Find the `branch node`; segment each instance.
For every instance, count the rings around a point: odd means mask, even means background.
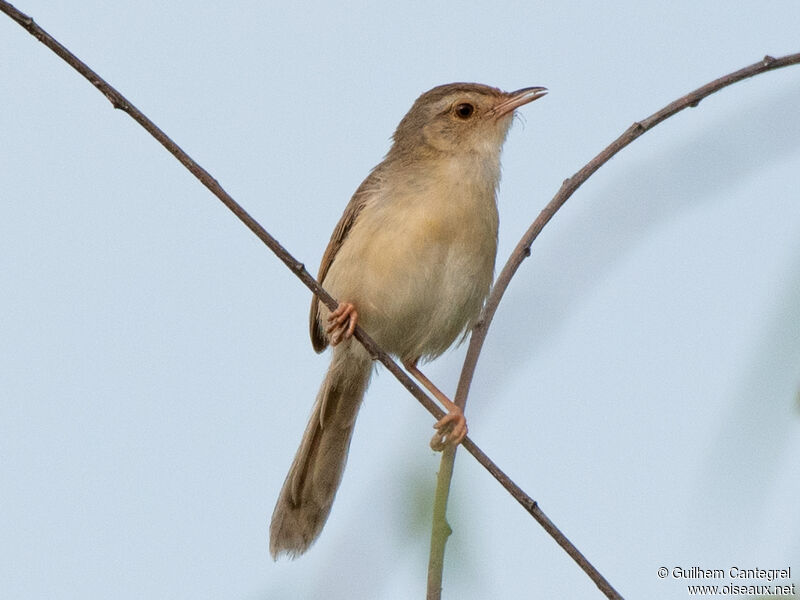
[[[700,103],[702,99],[702,98],[699,97],[694,100],[690,102],[689,102],[688,106],[691,108],[693,108],[697,107]]]
[[[447,538],[451,536],[453,532],[452,528],[446,519],[442,521],[441,520],[440,525],[441,529],[440,530],[443,536]]]
[[[765,66],[768,66],[774,63],[776,60],[775,58],[769,55],[765,55],[762,61]]]

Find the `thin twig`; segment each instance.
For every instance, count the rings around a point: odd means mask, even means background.
[[[57,54],[100,91],[111,103],[114,108],[124,111],[138,123],[160,143],[229,209],[332,311],[337,307],[337,303],[306,270],[304,264],[296,259],[247,212],[239,203],[234,200],[208,172],[195,161],[125,97],[26,15],[4,0],[0,0],[0,9],[7,14],[41,42]],[[445,414],[422,390],[358,325],[353,335],[361,342],[374,358],[384,364],[422,405],[438,420]]]
[[[570,178],[565,180],[558,192],[542,211],[520,240],[495,282],[482,314],[473,330],[455,398],[456,403],[465,402],[471,384],[478,358],[490,324],[501,300],[512,278],[520,265],[531,253],[531,245],[543,228],[570,197],[590,176],[622,149],[646,132],[668,118],[689,107],[695,107],[708,96],[732,84],[765,72],[800,63],[800,52],[778,58],[766,56],[758,62],[717,79],[674,101],[644,120],[632,124],[625,132]]]
[[[689,107],[695,107],[706,97],[732,84],[765,72],[800,63],[800,53],[775,58],[766,55],[761,61],[719,78],[674,101],[644,120],[633,124],[625,132],[570,178],[565,180],[558,192],[542,211],[520,240],[495,282],[482,313],[472,331],[454,402],[464,409],[479,356],[490,325],[509,283],[523,261],[530,256],[532,244],[544,227],[575,191],[596,171],[617,153],[644,133],[668,118]],[[437,600],[440,596],[442,574],[431,573],[431,569],[441,569],[446,540],[450,530],[444,512],[435,512],[429,561],[428,588],[428,600]],[[598,572],[580,554],[574,546],[562,544],[559,538],[562,534],[553,526],[553,536],[609,598],[620,598],[618,594]],[[455,456],[455,452],[442,454],[434,506],[446,507]],[[518,501],[549,531],[549,527],[536,514],[546,518],[538,509],[535,502],[520,490],[520,495],[506,487]]]
[[[178,146],[159,128],[120,93],[34,22],[32,18],[26,15],[4,0],[0,0],[0,9],[64,60],[108,98],[114,108],[124,111],[154,137],[227,207],[315,294],[331,310],[336,309],[337,303],[308,272],[302,263],[298,261],[225,191],[213,177]],[[422,405],[438,420],[445,414],[417,385],[358,325],[353,334],[365,347],[374,359],[379,360]],[[461,444],[517,499],[529,497],[494,463],[468,437]],[[532,515],[553,535],[556,531],[562,538],[558,543],[568,549],[572,557],[581,555],[543,514],[532,500],[528,504],[522,503]]]

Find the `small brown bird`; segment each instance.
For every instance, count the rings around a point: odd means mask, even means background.
[[[416,368],[418,361],[438,357],[474,324],[491,287],[497,246],[498,222],[496,190],[500,177],[500,153],[516,108],[546,95],[545,87],[529,87],[510,93],[475,83],[454,83],[433,88],[421,95],[398,125],[389,153],[356,190],[332,235],[321,262],[318,280],[340,304],[332,313],[314,297],[311,304],[310,329],[312,344],[317,353],[333,345],[331,364],[319,392],[307,428],[283,486],[272,517],[269,548],[274,558],[284,553],[294,557],[305,552],[318,537],[328,517],[344,469],[355,421],[374,366],[368,352],[351,337],[357,322],[387,352],[398,357],[404,365],[449,411],[436,425],[437,433],[430,444],[436,450],[461,442],[467,431],[464,414]]]

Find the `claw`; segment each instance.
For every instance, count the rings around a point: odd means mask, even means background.
[[[442,451],[448,446],[456,446],[461,443],[466,436],[468,431],[465,417],[461,409],[448,413],[433,426],[438,431],[432,438],[430,442],[431,448],[435,451]]]
[[[327,320],[330,324],[326,330],[330,337],[330,344],[334,347],[345,339],[352,337],[354,331],[358,320],[358,314],[353,303],[340,303],[336,309],[330,313]]]

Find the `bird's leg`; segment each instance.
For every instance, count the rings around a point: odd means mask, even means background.
[[[330,342],[331,346],[336,346],[342,341],[351,337],[355,329],[358,319],[358,314],[353,304],[346,302],[340,302],[336,309],[329,314],[328,319],[329,325],[326,332],[330,337]]]
[[[410,361],[403,362],[405,368],[437,399],[442,403],[447,410],[447,414],[434,425],[437,430],[430,443],[431,448],[437,451],[443,451],[448,445],[457,446],[467,434],[467,426],[465,417],[462,409],[454,403],[425,376],[417,367],[418,358]]]

